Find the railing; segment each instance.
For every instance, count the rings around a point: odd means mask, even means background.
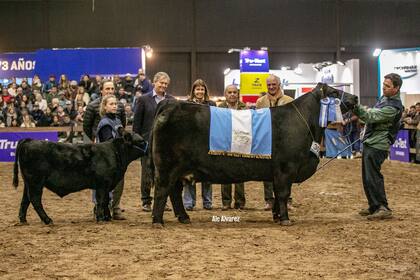
[[[83,126],[79,125],[72,125],[74,126],[56,127],[33,127],[29,128],[19,127],[8,127],[0,128],[0,133],[3,132],[16,132],[37,131],[47,131],[68,132],[83,132]],[[127,131],[132,131],[132,126],[128,126],[124,129]]]
[[[74,137],[75,137],[75,133],[82,133],[84,134],[82,125],[70,125],[72,126],[56,127],[33,127],[29,128],[19,127],[8,127],[0,128],[0,133],[5,132],[9,133],[12,132],[32,132],[30,131],[39,132],[68,132],[68,136],[62,141],[70,143],[72,142]],[[132,126],[130,125],[131,126],[126,126],[125,130],[128,131],[132,131]]]

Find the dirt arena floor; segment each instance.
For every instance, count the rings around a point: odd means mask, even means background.
[[[192,225],[183,225],[178,223],[171,212],[165,212],[166,225],[164,229],[152,229],[150,213],[140,212],[139,191],[140,162],[132,162],[126,175],[126,188],[122,200],[127,220],[98,224],[93,220],[90,192],[85,191],[67,196],[63,200],[45,189],[43,200],[47,212],[54,221],[54,226],[43,225],[31,206],[28,212],[28,226],[16,226],[18,210],[23,189],[21,180],[17,191],[12,186],[12,164],[0,163],[0,179],[2,183],[0,194],[1,215],[0,220],[0,279],[7,279],[420,279],[420,165],[386,161],[383,167],[390,206],[394,209],[393,220],[370,222],[356,214],[359,209],[366,206],[360,178],[360,160],[336,160],[303,184],[292,189],[295,209],[289,213],[294,225],[287,227],[282,227],[272,222],[270,213],[263,210],[263,190],[261,182],[250,182],[246,184],[247,210],[221,211],[220,185],[215,185],[213,191],[215,209],[211,211],[203,210],[199,199],[197,209],[191,213]],[[219,217],[226,216],[239,218],[239,222],[212,222],[213,216]]]

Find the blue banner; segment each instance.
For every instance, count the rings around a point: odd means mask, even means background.
[[[38,61],[36,71],[40,76],[43,81],[48,80],[49,75],[53,74],[57,77],[62,74],[66,74],[68,79],[79,81],[84,74],[105,76],[120,75],[124,75],[128,74],[137,75],[139,68],[142,68],[141,57],[142,48],[81,48],[79,49],[50,49],[40,50],[36,52],[36,60]]]
[[[0,132],[0,162],[13,162],[15,159],[15,151],[19,140],[26,138],[29,138],[37,140],[45,140],[53,142],[58,142],[58,135],[56,131],[46,132],[37,132]]]
[[[22,78],[29,77],[27,78],[32,78],[34,74],[35,64],[36,64],[35,57],[35,53],[2,53],[0,56],[0,79],[9,79],[13,77]]]
[[[404,162],[409,162],[410,158],[409,141],[409,131],[407,130],[400,130],[398,133],[396,140],[390,149],[390,159],[392,160],[396,160]]]
[[[346,148],[350,143],[347,137],[344,137],[342,133],[334,129],[325,129],[324,134],[325,137],[324,140],[326,151],[326,157],[331,158],[338,156],[345,157],[350,157],[351,155],[351,146],[347,148]],[[338,155],[336,154],[340,152],[344,151]]]
[[[242,50],[240,53],[240,72],[269,72],[269,67],[268,52],[263,50]]]

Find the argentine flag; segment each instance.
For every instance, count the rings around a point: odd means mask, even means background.
[[[257,158],[271,158],[272,146],[272,138],[271,115],[269,108],[265,108],[256,110],[235,110],[210,106],[210,112],[211,116],[210,121],[210,125],[209,154]]]

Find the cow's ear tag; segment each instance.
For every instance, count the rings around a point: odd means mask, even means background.
[[[319,158],[320,150],[320,145],[317,143],[313,141],[311,146],[310,151],[313,153]]]

